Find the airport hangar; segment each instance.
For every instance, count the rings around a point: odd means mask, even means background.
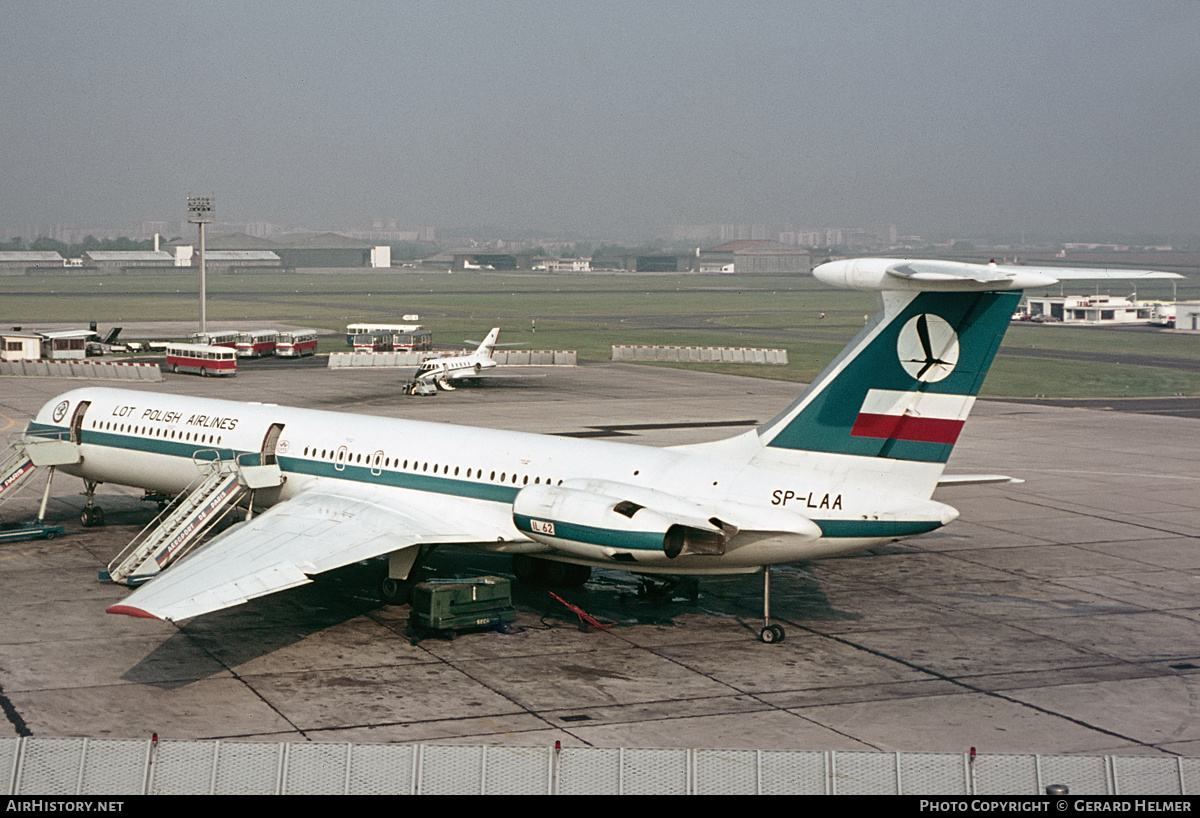
[[[0,735],[433,743],[618,747],[687,747],[1001,753],[1074,753],[1095,756],[1200,756],[1200,721],[1195,716],[1199,682],[1200,462],[1181,441],[1193,439],[1198,421],[1185,418],[980,401],[950,462],[950,472],[1000,472],[1023,478],[1023,484],[953,488],[938,495],[963,513],[942,532],[898,542],[863,555],[790,566],[775,573],[772,616],[788,625],[787,641],[767,646],[754,639],[762,589],[759,576],[702,579],[698,600],[632,601],[638,586],[632,575],[603,571],[566,599],[614,628],[581,631],[576,616],[539,589],[517,586],[518,633],[476,633],[412,645],[404,634],[408,608],[380,606],[352,567],[316,583],[179,625],[103,614],[128,591],[96,581],[97,572],[155,513],[131,491],[104,485],[97,494],[110,519],[103,529],[79,529],[79,481],[58,477],[48,517],[71,528],[70,537],[0,546],[0,575],[7,603],[0,615],[0,690],[6,715]],[[226,383],[179,375],[135,388],[456,422],[561,434],[606,435],[660,446],[716,439],[768,418],[796,396],[791,383],[597,362],[530,380],[510,379],[429,399],[400,399],[396,374],[374,370],[327,371],[305,363],[302,379],[282,368],[247,369]],[[2,443],[13,441],[37,407],[79,381],[43,378],[6,379],[0,398]],[[446,549],[430,559],[434,576],[508,574],[508,560]],[[4,516],[36,513],[36,488]]]

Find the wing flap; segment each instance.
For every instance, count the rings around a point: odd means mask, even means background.
[[[342,491],[325,489],[318,485],[294,498],[278,504],[246,522],[234,526],[130,594],[124,601],[107,609],[111,612],[176,621],[240,604],[251,599],[311,582],[311,575],[418,545],[503,539],[511,534],[486,527],[469,530],[443,520],[463,518],[396,507],[396,498],[368,490]]]

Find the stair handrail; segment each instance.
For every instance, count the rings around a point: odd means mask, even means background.
[[[185,488],[163,507],[155,517],[144,527],[130,541],[107,565],[110,577],[116,577],[120,568],[138,552],[150,537],[166,519],[180,509],[193,494],[206,482],[227,469],[233,460],[221,460],[219,449],[204,449],[193,452],[193,461],[197,466],[198,474]],[[213,520],[200,534],[205,533],[228,513],[228,509]],[[216,458],[197,458],[200,454],[210,452],[217,454]],[[182,551],[175,559],[183,556]]]

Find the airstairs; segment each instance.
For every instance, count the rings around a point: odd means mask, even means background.
[[[6,450],[4,459],[0,463],[0,502],[7,500],[16,493],[17,488],[25,482],[37,469],[22,444],[18,443]]]
[[[0,505],[8,501],[29,478],[41,467],[52,467],[72,464],[80,462],[79,448],[75,443],[69,440],[55,438],[42,438],[16,442],[0,456]]]
[[[252,514],[254,490],[279,487],[285,481],[278,465],[255,466],[242,464],[239,460],[205,459],[204,455],[216,452],[197,452],[196,464],[201,472],[196,479],[126,546],[101,574],[102,579],[133,586],[147,581],[194,548],[248,495]]]

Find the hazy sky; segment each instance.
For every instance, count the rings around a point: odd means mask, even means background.
[[[386,218],[408,225],[571,231],[592,235],[654,235],[678,223],[791,222],[799,228],[896,222],[902,233],[1032,230],[1200,233],[1200,3],[1195,0],[909,0],[905,2],[622,2],[558,0],[547,2],[33,2],[0,0],[0,225],[61,221],[100,225],[182,218],[187,193],[214,194],[221,218],[326,227]]]

